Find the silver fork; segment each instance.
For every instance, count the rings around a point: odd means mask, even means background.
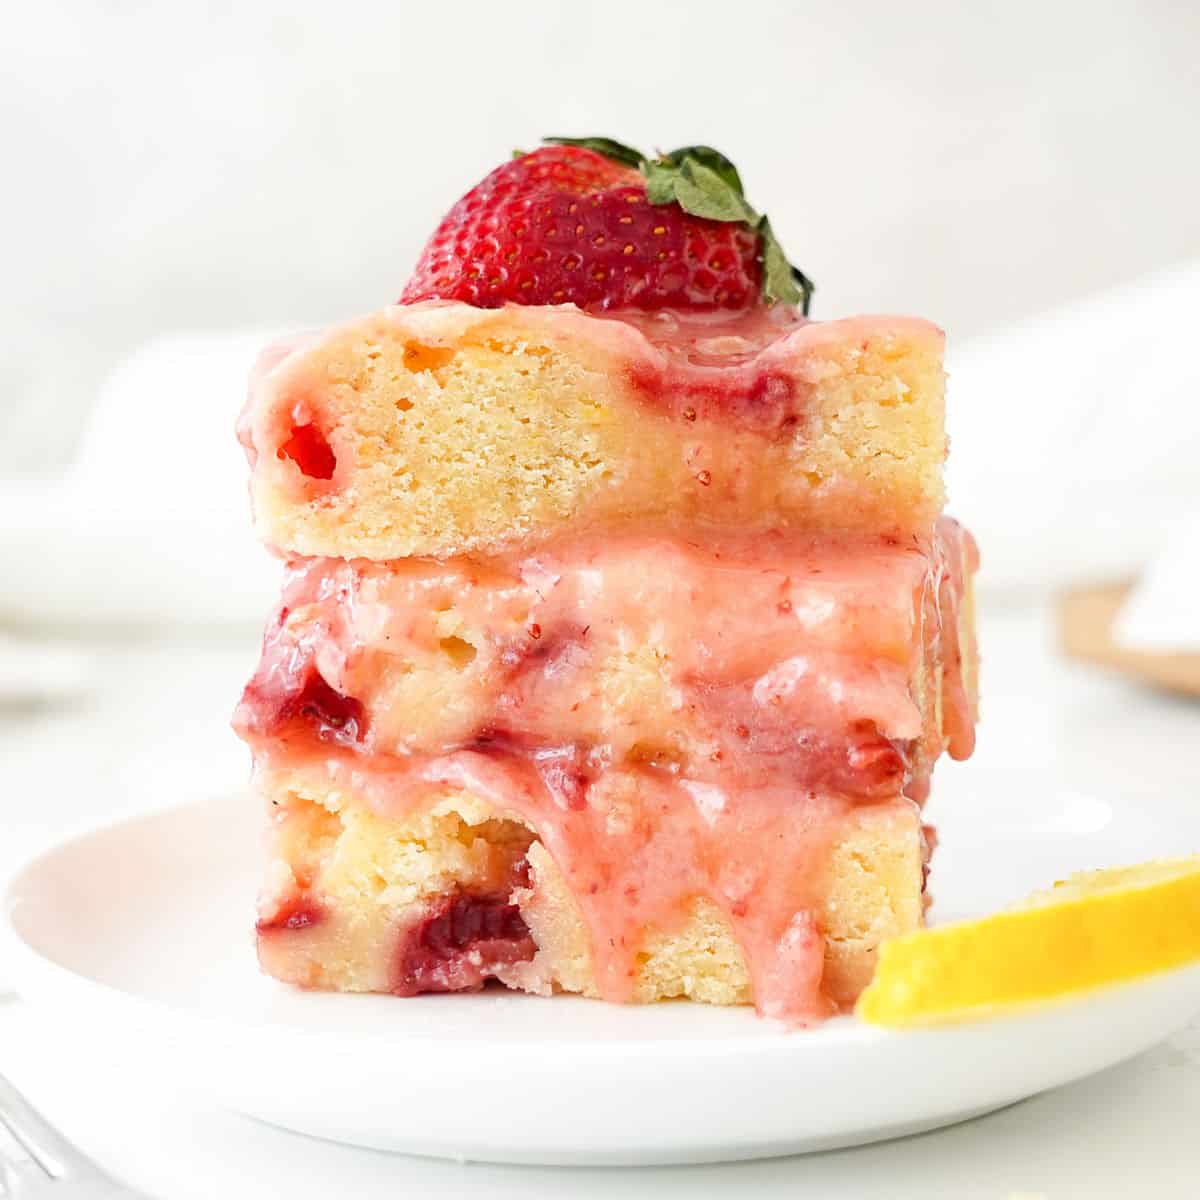
[[[0,1075],[0,1122],[30,1157],[0,1156],[0,1173],[11,1200],[145,1200],[144,1195],[122,1186],[105,1173],[34,1109],[7,1079]]]

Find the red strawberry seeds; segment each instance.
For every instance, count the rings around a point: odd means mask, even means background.
[[[572,303],[587,309],[745,309],[763,302],[763,259],[768,231],[737,193],[746,215],[713,220],[686,210],[680,201],[650,203],[645,172],[585,147],[553,144],[499,166],[450,210],[428,243],[401,298],[402,304],[434,299],[454,300],[480,307],[498,307],[506,303],[541,305]],[[661,159],[648,170],[675,171]]]

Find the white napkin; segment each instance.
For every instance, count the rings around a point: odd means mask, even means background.
[[[15,639],[0,632],[0,705],[52,702],[71,698],[86,691],[92,679],[92,665],[87,654],[74,646],[33,642]]]
[[[1200,505],[1200,359],[1196,352],[1196,322],[1200,307],[1200,260],[1031,319],[989,337],[956,346],[951,330],[948,352],[951,451],[948,467],[950,506],[975,532],[983,551],[982,589],[1039,593],[1072,582],[1133,577],[1163,543],[1166,525],[1178,512]]]
[[[145,345],[116,370],[103,387],[77,460],[62,479],[0,482],[0,559],[5,565],[0,596],[0,617],[31,623],[241,624],[261,621],[276,596],[280,564],[256,541],[251,531],[246,462],[233,433],[251,364],[271,333],[173,335]]]

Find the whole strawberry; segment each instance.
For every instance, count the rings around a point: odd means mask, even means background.
[[[801,304],[806,315],[814,285],[788,263],[767,222],[747,204],[736,168],[720,153],[707,146],[685,147],[653,159],[608,138],[547,139],[551,144],[499,166],[452,207],[427,244],[401,298],[402,304],[433,299],[457,300],[476,306],[575,304],[586,309],[745,309],[763,303]]]

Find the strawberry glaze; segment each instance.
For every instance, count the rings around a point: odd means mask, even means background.
[[[697,545],[652,539],[578,540],[528,556],[490,562],[314,563],[294,569],[261,665],[238,710],[237,727],[254,747],[259,769],[285,771],[360,800],[384,815],[401,816],[448,788],[464,788],[531,825],[565,876],[590,933],[597,989],[609,1000],[629,999],[646,928],[677,929],[697,895],[722,909],[745,953],[759,1011],[803,1023],[828,1013],[820,988],[824,941],[813,917],[823,895],[829,846],[855,808],[864,804],[907,805],[921,796],[945,738],[912,699],[921,667],[941,663],[951,753],[966,755],[973,720],[954,620],[964,585],[961,561],[972,545],[955,523],[943,521],[932,543],[767,539]],[[664,706],[606,706],[596,676],[614,654],[655,646]],[[395,687],[406,671],[433,667],[446,685],[431,725],[397,705]],[[445,666],[446,636],[437,614],[453,621],[457,672]],[[341,707],[313,679],[363,715],[350,739]]]
[[[631,310],[609,314],[637,329],[656,352],[632,359],[626,367],[628,378],[643,399],[673,416],[691,422],[720,421],[765,434],[776,434],[790,429],[802,418],[808,385],[778,363],[759,361],[766,351],[808,323],[794,308],[780,305],[762,306],[740,313],[663,311],[647,314]]]

